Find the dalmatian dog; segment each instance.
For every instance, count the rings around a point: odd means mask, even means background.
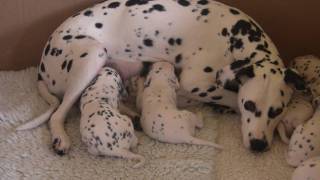
[[[287,154],[287,163],[293,166],[297,166],[304,161],[312,157],[319,156],[320,154],[320,143],[319,139],[320,135],[320,107],[317,107],[314,114],[312,118],[304,124],[298,126],[294,132],[290,140],[288,153]]]
[[[320,156],[318,156],[310,159],[302,163],[294,172],[292,176],[292,180],[316,180],[320,179]]]
[[[141,103],[142,114],[141,117],[141,125],[145,133],[152,138],[162,142],[175,143],[186,143],[191,144],[212,146],[221,149],[221,146],[214,143],[193,137],[195,133],[195,128],[202,128],[203,126],[202,117],[195,114],[189,111],[177,109],[176,98],[176,92],[179,88],[179,84],[174,72],[174,66],[167,62],[158,62],[153,65],[144,83],[142,94],[138,94],[137,98],[142,98],[136,102]],[[140,84],[139,89],[142,88]]]
[[[101,70],[96,79],[90,86],[86,88],[81,97],[80,102],[81,117],[80,124],[80,130],[83,142],[88,146],[88,150],[91,154],[98,155],[106,155],[139,160],[140,162],[133,167],[137,168],[142,166],[144,162],[144,158],[140,155],[135,154],[129,151],[130,148],[136,147],[138,143],[138,139],[135,135],[133,125],[130,118],[120,113],[118,109],[121,92],[124,91],[122,81],[120,75],[114,70],[108,67],[106,67]]]
[[[287,144],[289,144],[290,138],[293,132],[296,128],[298,126],[305,123],[305,122],[311,118],[314,112],[314,109],[312,105],[310,96],[302,94],[295,93],[292,98],[289,104],[288,105],[287,111],[277,127],[277,129],[282,141]]]
[[[39,68],[39,91],[46,101],[50,104],[50,108],[34,122],[24,127],[32,128],[50,119],[49,124],[52,136],[53,148],[57,151],[67,152],[70,147],[70,140],[63,127],[67,112],[78,99],[83,91],[94,78],[102,67],[106,65],[117,70],[124,80],[140,73],[144,62],[154,62],[165,60],[173,64],[179,71],[180,91],[192,99],[205,103],[223,105],[240,111],[242,118],[242,132],[245,146],[254,151],[263,152],[271,146],[273,133],[280,120],[281,116],[285,111],[292,93],[292,87],[303,89],[303,83],[300,77],[295,71],[285,68],[282,60],[275,46],[269,37],[256,22],[242,11],[224,4],[210,0],[163,0],[159,1],[149,0],[111,0],[102,2],[83,10],[69,18],[53,32],[45,46]],[[240,101],[238,95],[238,90],[241,90]]]

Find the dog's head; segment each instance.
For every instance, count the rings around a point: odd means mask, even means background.
[[[303,90],[305,87],[303,79],[292,69],[288,69],[280,68],[271,64],[268,62],[258,62],[258,63],[241,68],[225,74],[233,74],[233,78],[224,78],[229,85],[225,85],[225,89],[232,84],[233,90],[237,89],[234,84],[239,83],[238,106],[241,113],[242,129],[243,140],[246,147],[256,152],[262,152],[266,150],[271,146],[275,129],[281,119],[285,113],[287,105],[293,92],[293,87],[299,90]],[[222,71],[228,71],[226,68]]]

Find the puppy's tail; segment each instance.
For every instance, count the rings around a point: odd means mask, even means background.
[[[48,89],[46,83],[45,85],[44,81],[39,81],[38,84],[38,89],[40,94],[50,106],[50,108],[45,112],[39,116],[34,119],[30,121],[25,124],[21,125],[15,129],[19,131],[21,130],[25,130],[32,129],[39,126],[49,120],[50,117],[58,107],[60,103],[58,98],[51,94]]]
[[[204,140],[190,136],[188,139],[187,143],[189,144],[198,145],[210,146],[221,150],[225,148],[221,145],[214,143],[213,143],[209,141]]]

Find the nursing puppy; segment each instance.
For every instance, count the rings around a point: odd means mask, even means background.
[[[201,128],[203,125],[202,119],[193,113],[185,110],[178,110],[176,100],[176,91],[179,87],[179,84],[174,72],[174,66],[167,62],[158,62],[153,64],[144,84],[144,89],[142,94],[138,95],[137,103],[141,103],[142,112],[141,119],[141,125],[145,133],[149,136],[162,142],[175,143],[186,143],[191,144],[212,146],[218,148],[222,148],[220,145],[193,137],[195,133],[195,128]],[[139,89],[141,89],[141,85],[139,85]],[[141,90],[137,91],[141,93]]]
[[[83,142],[88,146],[88,150],[91,154],[98,155],[106,155],[138,160],[141,161],[132,167],[136,168],[141,167],[144,163],[144,157],[133,153],[128,150],[131,148],[137,146],[138,140],[134,133],[133,125],[130,118],[119,113],[119,103],[122,93],[125,91],[119,74],[114,70],[105,66],[98,75],[97,79],[93,81],[91,85],[87,87],[81,97],[80,104],[81,113],[80,130]]]
[[[306,95],[302,94],[295,93],[292,98],[288,105],[287,110],[283,118],[280,122],[277,128],[279,134],[283,142],[284,142],[289,145],[290,138],[293,132],[296,128],[298,126],[305,123],[305,122],[311,118],[314,112],[314,110],[311,102],[311,98]]]

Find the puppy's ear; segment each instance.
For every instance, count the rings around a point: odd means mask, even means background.
[[[291,84],[298,90],[305,90],[306,88],[306,84],[303,78],[296,72],[295,71],[295,70],[289,68],[287,69],[286,69],[284,74],[284,79],[285,83],[290,84]]]

